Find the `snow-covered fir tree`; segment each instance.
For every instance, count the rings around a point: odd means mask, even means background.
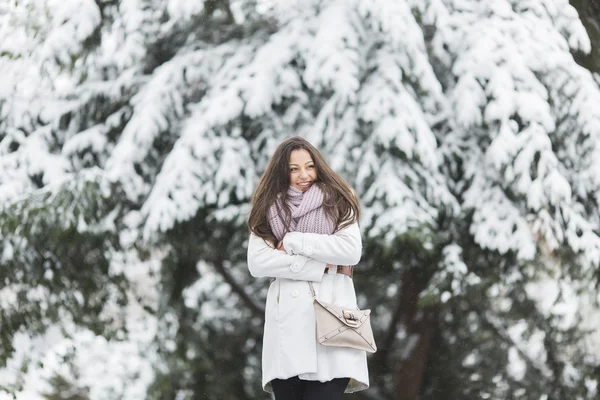
[[[247,218],[251,193],[274,148],[286,137],[299,134],[311,141],[356,189],[361,199],[364,254],[355,276],[360,307],[371,307],[379,351],[370,358],[371,390],[354,395],[357,399],[595,399],[598,395],[600,299],[597,288],[600,282],[600,77],[575,61],[594,50],[576,9],[566,0],[204,0],[9,0],[0,5],[0,291],[0,388],[20,399],[115,399],[265,399],[260,384],[260,347],[267,282],[250,277],[246,265]]]

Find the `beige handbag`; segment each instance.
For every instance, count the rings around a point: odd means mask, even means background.
[[[312,282],[308,281],[314,301],[317,339],[320,344],[325,346],[346,347],[362,350],[373,353],[377,350],[375,343],[370,321],[370,316],[371,310],[348,309],[323,302],[317,299]]]

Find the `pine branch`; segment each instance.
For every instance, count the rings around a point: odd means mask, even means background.
[[[488,328],[500,339],[504,342],[514,347],[525,362],[528,368],[532,369],[539,373],[538,379],[545,380],[545,376],[544,372],[541,367],[536,364],[510,336],[507,331],[505,327],[496,322],[492,321],[487,315],[483,315],[481,319],[483,326]],[[500,321],[501,317],[494,317]]]
[[[256,303],[254,300],[235,279],[229,272],[225,267],[222,259],[218,259],[213,262],[214,269],[223,277],[224,281],[228,283],[233,291],[238,295],[248,308],[253,314],[261,319],[265,319],[264,318],[265,309]]]

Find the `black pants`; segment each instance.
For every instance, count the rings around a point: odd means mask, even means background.
[[[295,376],[286,380],[276,379],[272,380],[272,385],[276,400],[336,400],[340,399],[350,379],[351,378],[337,378],[326,382],[302,380]]]

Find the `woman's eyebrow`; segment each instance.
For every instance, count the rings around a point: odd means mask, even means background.
[[[305,165],[311,163],[313,163],[313,161],[308,161],[310,162],[305,163]],[[293,166],[297,166],[297,164],[295,164],[291,163],[290,166],[295,165]]]

